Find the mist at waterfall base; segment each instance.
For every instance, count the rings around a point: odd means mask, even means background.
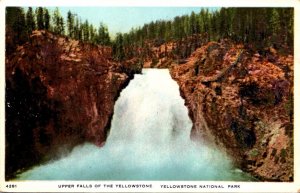
[[[49,162],[43,165],[37,166],[19,175],[17,180],[219,180],[242,181],[248,181],[251,179],[247,175],[233,168],[231,163],[227,156],[215,148],[197,142],[197,144],[190,140],[190,134],[192,123],[188,116],[188,111],[184,104],[184,100],[180,97],[179,88],[176,82],[170,76],[168,70],[148,69],[144,69],[142,74],[136,75],[127,87],[122,91],[120,96],[116,103],[110,131],[106,144],[101,148],[89,143],[75,147],[72,152],[68,154],[62,159]]]

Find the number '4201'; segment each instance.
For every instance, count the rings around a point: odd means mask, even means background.
[[[15,184],[8,184],[7,183],[6,188],[16,188],[18,186]]]

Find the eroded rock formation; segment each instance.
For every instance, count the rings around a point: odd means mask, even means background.
[[[203,41],[192,44],[199,37],[193,37],[180,44],[169,43],[151,48],[146,58],[145,67],[170,68],[171,75],[178,83],[193,123],[191,137],[195,140],[204,140],[208,143],[212,141],[228,152],[239,167],[261,180],[272,181],[293,181],[293,56],[281,53],[270,47],[260,54],[225,40],[219,43]],[[86,44],[63,37],[54,35],[45,31],[35,31],[26,44],[19,46],[15,52],[7,54],[6,61],[6,178],[11,178],[17,170],[21,170],[44,160],[55,157],[84,141],[90,141],[100,146],[104,143],[110,126],[110,120],[113,114],[114,103],[122,89],[126,86],[133,74],[141,72],[140,59],[136,57],[121,65],[111,60],[111,48]],[[192,50],[196,49],[189,58],[180,57],[175,54],[184,45],[190,46]],[[10,43],[8,36],[6,45]]]
[[[45,31],[34,31],[28,42],[21,46],[13,53],[7,53],[6,58],[6,178],[11,178],[17,170],[21,170],[39,162],[57,156],[84,141],[89,141],[101,146],[105,141],[109,129],[114,107],[114,103],[120,92],[128,83],[133,74],[142,70],[136,67],[134,61],[121,65],[112,61],[111,56],[111,48],[92,45],[69,39],[65,37],[57,36]]]
[[[265,50],[260,54],[244,49],[242,45],[236,45],[225,40],[220,43],[211,42],[197,49],[185,63],[177,65],[173,65],[170,69],[171,75],[178,83],[183,97],[189,110],[190,116],[194,124],[191,135],[192,138],[204,140],[213,138],[221,147],[224,147],[242,169],[249,172],[253,175],[261,180],[272,181],[293,181],[293,55],[279,54],[275,49],[271,48]]]

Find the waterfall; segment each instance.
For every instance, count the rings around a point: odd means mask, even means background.
[[[188,116],[188,110],[184,105],[184,101],[180,96],[178,84],[171,77],[167,69],[162,70],[156,69],[144,69],[142,74],[136,75],[130,83],[121,93],[119,98],[116,102],[110,131],[105,146],[100,148],[88,143],[75,147],[72,152],[61,159],[46,163],[43,165],[37,166],[19,175],[17,179],[28,180],[249,180],[249,178],[241,172],[237,172],[233,167],[229,158],[215,147],[210,147],[200,142],[197,144],[190,140],[190,135],[192,123]]]

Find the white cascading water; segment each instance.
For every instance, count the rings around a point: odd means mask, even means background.
[[[188,116],[187,108],[184,105],[184,100],[180,97],[179,88],[176,82],[170,76],[168,70],[148,69],[144,69],[142,75],[136,75],[127,87],[122,92],[115,105],[111,128],[107,141],[104,147],[100,148],[92,144],[87,143],[80,146],[75,147],[72,152],[61,159],[50,162],[43,165],[37,166],[19,175],[17,179],[26,180],[240,180],[251,180],[246,175],[232,168],[231,162],[224,154],[214,147],[209,147],[200,143],[196,144],[190,140],[190,134],[192,123]]]

